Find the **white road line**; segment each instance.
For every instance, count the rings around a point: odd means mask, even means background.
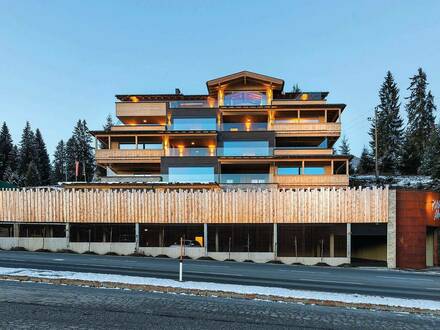
[[[362,283],[355,282],[343,281],[338,281],[322,280],[304,279],[300,279],[298,280],[311,282],[324,283],[330,283],[343,284],[347,284],[362,285]]]
[[[58,259],[60,258],[56,259],[53,259],[53,261],[64,261],[64,259]]]
[[[377,276],[375,277],[391,279],[396,279],[404,281],[428,281],[432,282],[435,280],[431,279],[427,279],[415,278],[402,277],[384,276]]]
[[[425,289],[432,290],[439,290],[440,292],[440,288],[427,288]]]
[[[297,270],[291,270],[281,269],[277,271],[282,272],[296,272],[300,273],[317,274],[331,274],[328,272],[319,272],[313,271]]]
[[[217,273],[211,272],[201,272],[193,271],[189,271],[189,273],[193,273],[207,275],[221,275],[234,276],[243,277],[246,275],[234,274],[230,273],[226,273],[216,272]]]

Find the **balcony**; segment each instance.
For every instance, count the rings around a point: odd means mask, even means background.
[[[321,187],[323,186],[330,187],[349,186],[349,176],[344,174],[339,174],[337,175],[276,175],[273,177],[273,181],[281,186],[313,187]]]
[[[232,147],[229,147],[225,148],[217,148],[217,154],[218,156],[227,157],[271,157],[273,154],[273,148],[265,147],[238,147],[236,148]]]
[[[214,147],[209,148],[209,147],[196,148],[192,148],[188,147],[189,148],[169,148],[166,152],[165,156],[179,157],[183,157],[187,156],[192,157],[209,157],[216,156],[216,148]]]
[[[270,174],[268,173],[253,173],[249,174],[237,173],[223,173],[219,175],[219,183],[224,184],[253,184],[270,183]]]
[[[165,125],[153,124],[149,125],[121,125],[113,126],[111,129],[112,132],[117,132],[136,131],[164,131],[166,127]]]
[[[275,123],[271,125],[270,129],[276,131],[276,136],[340,136],[341,132],[341,123],[279,123]]]
[[[145,117],[152,116],[156,117],[161,116],[166,117],[166,103],[156,102],[116,102],[116,117]]]
[[[116,163],[135,162],[139,162],[150,161],[160,162],[160,157],[164,156],[164,149],[145,149],[147,150],[139,149],[128,150],[118,149],[97,149],[96,152],[96,161],[99,163]]]
[[[255,122],[241,123],[237,122],[239,123],[223,123],[221,126],[221,130],[224,131],[267,131],[267,126],[268,128],[267,122]]]
[[[329,148],[309,148],[281,147],[277,147],[275,148],[274,149],[274,156],[287,156],[308,155],[332,155],[333,153],[333,149]]]

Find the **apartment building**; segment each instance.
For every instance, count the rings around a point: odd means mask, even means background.
[[[93,131],[96,141],[96,165],[106,169],[108,176],[101,181],[129,185],[136,182],[153,186],[188,185],[200,185],[218,187],[229,185],[244,185],[263,184],[289,188],[299,187],[348,187],[348,157],[335,154],[333,147],[341,133],[341,116],[346,104],[327,103],[326,98],[329,92],[294,92],[284,91],[284,80],[247,71],[245,71],[206,81],[207,93],[203,95],[186,95],[177,88],[174,94],[146,94],[116,95],[116,113],[119,123],[107,131]]]

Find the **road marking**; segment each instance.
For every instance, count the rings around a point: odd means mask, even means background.
[[[53,261],[64,261],[64,259],[53,259]]]
[[[296,272],[301,273],[318,274],[331,274],[328,272],[324,272],[318,271],[320,272],[313,271],[297,270],[291,270],[281,269],[277,271],[284,272]]]
[[[300,279],[298,280],[311,282],[324,283],[330,283],[343,284],[347,284],[362,285],[362,283],[356,282],[342,281],[338,281],[322,280],[304,279]]]
[[[440,288],[427,288],[425,289],[432,290],[440,290]]]
[[[433,279],[429,279],[413,278],[404,277],[390,276],[377,276],[375,277],[391,279],[396,279],[404,281],[430,281],[430,282],[434,281]]]
[[[245,275],[236,274],[228,273],[224,273],[216,272],[218,273],[208,272],[201,272],[193,271],[189,271],[189,273],[193,273],[207,275],[220,275],[233,276],[244,277]]]

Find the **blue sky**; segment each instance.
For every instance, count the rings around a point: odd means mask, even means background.
[[[12,131],[14,140],[17,144],[26,120],[35,128],[40,127],[51,155],[58,140],[68,138],[77,119],[86,118],[90,129],[100,129],[108,113],[114,113],[114,95],[120,93],[170,93],[178,86],[185,94],[206,92],[206,80],[241,70],[248,70],[285,79],[287,89],[297,82],[306,91],[330,91],[328,101],[348,104],[343,119],[344,133],[349,140],[354,154],[359,155],[363,145],[368,143],[368,118],[377,102],[377,92],[387,70],[392,70],[401,90],[401,96],[407,96],[408,79],[421,65],[427,73],[431,89],[437,101],[440,96],[440,1],[244,1],[34,1],[0,0],[0,121],[6,121]]]

